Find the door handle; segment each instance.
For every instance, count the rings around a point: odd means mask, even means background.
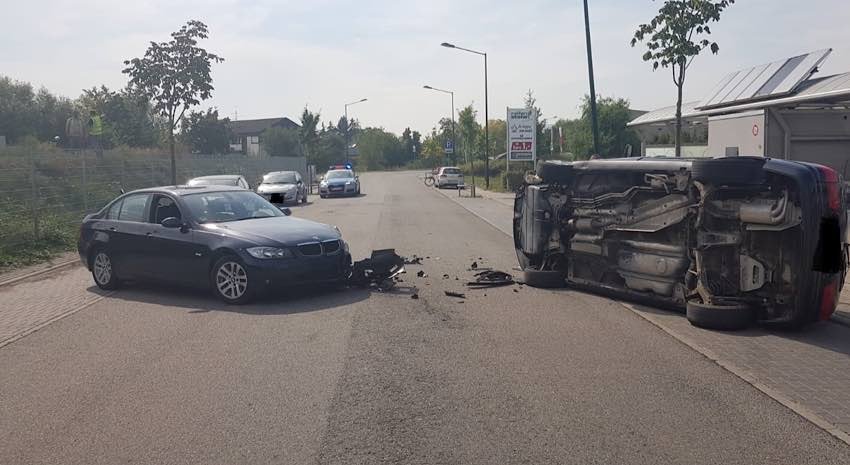
[[[151,237],[155,235],[155,232],[151,231],[147,232],[146,235],[147,237]]]
[[[109,230],[113,232],[117,231],[117,229],[113,226],[114,227],[109,227]]]

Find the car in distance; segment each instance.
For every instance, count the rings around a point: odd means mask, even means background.
[[[355,196],[360,194],[360,184],[359,177],[350,169],[334,169],[329,171],[323,176],[319,186],[320,197],[323,198],[334,196]]]
[[[251,190],[250,185],[243,175],[211,175],[209,176],[204,176],[191,179],[185,184],[188,186],[203,186],[208,185],[231,186],[240,187],[247,190]]]
[[[630,159],[571,162],[544,161],[517,194],[514,209],[514,236],[517,255],[527,283],[548,286],[570,285],[577,288],[663,306],[684,307],[688,320],[696,326],[725,330],[742,328],[757,320],[793,328],[831,317],[845,279],[847,251],[844,190],[837,173],[826,166],[758,157],[731,157],[711,159]]]
[[[464,178],[461,170],[456,167],[440,167],[435,176],[435,185],[437,188],[450,187],[457,187],[464,184]]]
[[[213,186],[178,186],[137,190],[118,197],[97,213],[86,217],[81,226],[78,249],[81,260],[92,273],[96,285],[103,289],[114,289],[127,280],[158,280],[177,284],[211,288],[216,295],[227,303],[240,304],[250,301],[258,293],[269,288],[317,283],[330,283],[344,281],[350,273],[351,257],[338,229],[332,226],[289,216],[288,209],[276,207],[257,194],[237,187]]]
[[[278,171],[265,174],[257,188],[256,192],[274,204],[283,204],[291,202],[296,204],[307,202],[307,186],[303,181],[301,175],[296,171]]]

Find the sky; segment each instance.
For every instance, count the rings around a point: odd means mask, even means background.
[[[577,117],[582,96],[589,93],[582,4],[580,0],[390,0],[132,0],[5,0],[0,31],[0,73],[74,99],[85,88],[103,84],[116,90],[126,85],[123,60],[143,55],[149,41],[163,41],[190,18],[207,23],[211,37],[201,44],[227,61],[213,66],[214,95],[199,108],[216,107],[223,116],[241,119],[287,116],[296,121],[305,106],[334,122],[343,114],[344,104],[365,98],[369,101],[349,107],[349,114],[364,126],[383,127],[398,134],[406,127],[425,133],[450,112],[450,96],[421,88],[426,85],[455,91],[455,108],[472,103],[484,121],[484,64],[481,56],[439,46],[446,42],[488,53],[489,118],[504,118],[507,106],[522,106],[524,95],[531,89],[545,117]],[[850,71],[850,3],[846,0],[737,0],[712,27],[712,37],[720,46],[719,55],[702,54],[692,64],[685,86],[685,100],[699,100],[728,72],[824,48],[834,49],[818,75]],[[652,19],[661,2],[648,0],[589,0],[597,95],[627,98],[635,109],[649,110],[675,103],[675,90],[669,70],[652,71],[651,65],[640,60],[644,49],[628,44],[637,26]]]

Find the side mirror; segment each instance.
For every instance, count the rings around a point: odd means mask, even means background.
[[[292,213],[291,209],[287,207],[279,206],[280,211],[286,216],[290,216]]]
[[[183,226],[183,222],[179,219],[175,217],[169,217],[162,220],[161,225],[166,228],[179,228]]]

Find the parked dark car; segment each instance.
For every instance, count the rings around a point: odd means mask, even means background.
[[[272,203],[276,204],[295,203],[306,203],[308,199],[307,185],[303,181],[301,175],[295,171],[279,171],[268,173],[264,175],[257,189],[257,193],[264,197]]]
[[[820,165],[754,157],[734,157],[711,159],[630,159],[575,162],[542,162],[516,196],[514,234],[518,259],[529,283],[545,286],[565,285],[664,306],[684,307],[691,324],[716,329],[741,329],[756,320],[796,328],[818,320],[828,319],[835,309],[847,266],[846,221],[843,186],[836,171]]]
[[[241,175],[212,175],[208,176],[197,177],[189,180],[185,185],[190,186],[217,185],[222,186],[234,186],[249,190],[251,189],[249,182]]]
[[[360,194],[360,184],[359,177],[350,169],[335,169],[329,171],[323,176],[319,186],[320,197],[323,198],[334,196],[355,196]]]
[[[260,291],[273,287],[336,282],[346,279],[350,273],[351,257],[338,229],[332,226],[289,216],[289,209],[280,209],[253,192],[234,187],[210,186],[191,187],[181,186],[138,190],[120,196],[97,213],[86,217],[81,227],[78,249],[82,261],[92,272],[96,284],[103,289],[116,289],[123,281],[138,279],[159,280],[188,285],[209,287],[225,302],[237,304],[247,302]]]

